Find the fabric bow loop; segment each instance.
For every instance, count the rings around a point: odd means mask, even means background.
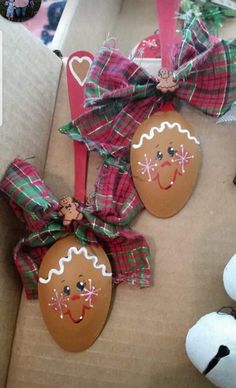
[[[99,244],[103,246],[111,262],[113,273],[113,283],[119,283],[123,281],[142,287],[150,285],[150,268],[149,264],[150,254],[148,245],[144,237],[129,228],[128,223],[143,208],[130,185],[130,178],[126,171],[120,172],[118,166],[110,166],[115,171],[112,176],[104,170],[103,178],[96,185],[95,191],[84,204],[77,203],[70,197],[66,197],[59,201],[51,192],[39,175],[36,168],[24,160],[17,158],[9,166],[0,184],[0,190],[4,193],[15,213],[27,227],[27,231],[14,250],[14,260],[24,286],[27,298],[34,299],[38,297],[38,275],[41,262],[49,247],[61,238],[73,233],[81,244]],[[115,191],[104,200],[104,195],[102,190],[103,184]],[[122,198],[121,203],[116,199]]]

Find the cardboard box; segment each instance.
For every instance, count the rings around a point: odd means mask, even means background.
[[[193,368],[185,353],[185,337],[189,328],[203,315],[231,303],[223,288],[222,273],[227,261],[235,252],[235,230],[236,190],[232,182],[235,173],[236,147],[235,125],[216,125],[216,120],[189,107],[182,105],[181,112],[193,125],[202,147],[203,161],[197,186],[190,200],[180,213],[169,219],[158,219],[143,210],[132,227],[146,236],[152,252],[152,286],[148,289],[138,290],[126,285],[120,285],[115,289],[109,319],[101,335],[91,348],[84,352],[76,354],[66,353],[57,346],[50,336],[41,317],[38,301],[27,301],[21,289],[12,258],[12,250],[22,231],[14,216],[1,197],[0,202],[0,312],[0,387],[15,388],[90,388],[94,387],[159,388],[203,388],[213,386]],[[61,60],[39,42],[21,25],[9,22],[0,17],[0,29],[3,33],[3,125],[0,129],[0,175],[4,172],[9,162],[16,156],[24,158],[34,155],[33,163],[37,165],[51,189],[59,197],[66,194],[73,194],[73,165],[72,142],[56,130],[70,119],[65,70]],[[121,50],[128,54],[138,41],[156,29],[154,0],[69,0],[62,18],[54,42],[54,48],[61,49],[64,56],[68,56],[72,51],[86,49],[96,53],[108,32],[117,37]],[[87,191],[92,191],[100,162],[99,157],[91,152],[89,160],[88,184]],[[231,21],[222,32],[227,37],[232,37],[235,31],[235,21]]]

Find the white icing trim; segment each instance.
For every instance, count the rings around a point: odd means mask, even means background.
[[[131,145],[135,149],[140,148],[143,144],[144,139],[151,140],[154,136],[154,132],[158,132],[160,133],[164,131],[165,129],[165,127],[172,128],[176,126],[179,132],[184,133],[186,133],[188,138],[193,141],[197,144],[201,144],[200,143],[194,136],[190,135],[190,132],[186,129],[182,129],[179,123],[172,123],[172,124],[166,121],[164,122],[162,122],[160,128],[156,127],[152,127],[149,132],[149,134],[142,134],[139,143]]]
[[[95,269],[99,269],[102,271],[102,275],[105,277],[112,276],[112,273],[106,272],[106,266],[103,264],[98,264],[98,257],[94,255],[93,257],[89,255],[86,247],[80,247],[82,248],[78,249],[75,247],[70,247],[69,249],[66,257],[62,257],[59,261],[59,269],[54,268],[49,271],[48,276],[46,279],[41,277],[39,278],[39,282],[43,284],[46,284],[50,282],[53,274],[60,276],[64,271],[64,263],[72,260],[72,255],[74,254],[78,255],[83,254],[84,256],[87,260],[91,260],[93,261],[93,265]]]

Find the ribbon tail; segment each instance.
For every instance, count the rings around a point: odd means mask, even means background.
[[[178,52],[175,58],[175,68],[174,77],[179,83],[179,87],[176,93],[177,97],[186,101],[203,112],[212,116],[218,117],[223,115],[229,110],[236,98],[236,40],[221,40],[209,34],[204,24],[196,18],[193,18],[185,28],[183,32],[183,39]]]

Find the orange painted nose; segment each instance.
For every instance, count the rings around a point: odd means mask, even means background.
[[[70,300],[75,301],[80,299],[80,296],[77,294],[75,294],[71,296],[70,299]]]

